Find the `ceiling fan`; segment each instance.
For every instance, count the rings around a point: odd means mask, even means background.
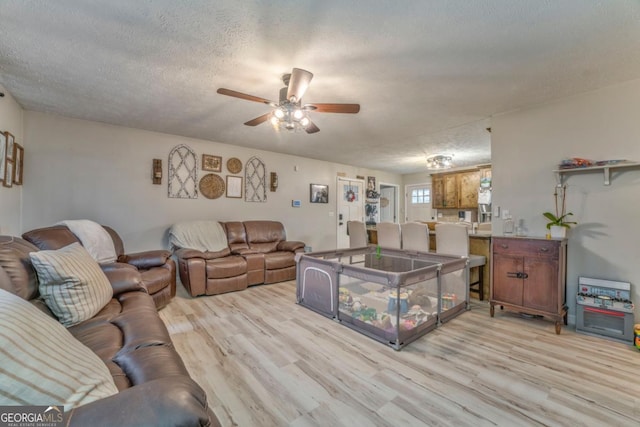
[[[308,118],[308,112],[313,111],[323,113],[349,113],[354,114],[359,112],[360,104],[314,103],[302,104],[301,100],[308,87],[313,76],[311,72],[297,68],[293,68],[292,73],[283,75],[282,79],[285,85],[279,92],[279,103],[259,97],[223,88],[218,88],[217,93],[242,99],[266,104],[275,108],[271,111],[244,123],[248,126],[256,126],[268,120],[278,129],[282,128],[292,131],[303,128],[308,134],[317,133],[320,129]]]

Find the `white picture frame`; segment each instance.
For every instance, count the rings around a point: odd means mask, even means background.
[[[236,176],[226,175],[226,198],[242,198],[242,186],[243,178],[240,176]]]

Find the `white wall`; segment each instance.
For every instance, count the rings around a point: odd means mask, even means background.
[[[21,210],[23,186],[14,185],[10,188],[4,187],[0,182],[0,234],[15,235],[19,234],[21,227]],[[15,137],[15,141],[21,144],[25,149],[25,165],[29,160],[29,150],[25,145],[23,135],[23,110],[11,95],[0,85],[0,92],[4,92],[5,96],[0,98],[0,132],[8,131]],[[26,182],[26,178],[23,175],[23,181]]]
[[[552,171],[563,158],[578,157],[597,160],[612,159],[625,159],[640,161],[640,79],[536,107],[494,117],[492,123],[492,153],[493,197],[494,204],[510,210],[515,219],[523,219],[530,235],[545,236],[547,223],[541,212],[554,210],[553,192],[556,181]],[[579,225],[570,231],[568,253],[568,282],[567,297],[571,322],[575,314],[575,299],[578,275],[631,282],[634,293],[632,299],[636,305],[636,319],[640,319],[640,269],[638,245],[640,241],[640,168],[613,174],[611,186],[604,186],[602,173],[576,174],[568,178],[567,210],[573,212]],[[503,219],[493,221],[494,234],[501,234]]]
[[[27,111],[24,119],[25,137],[29,142],[29,157],[25,172],[23,231],[50,225],[60,220],[87,218],[113,227],[122,237],[128,252],[167,246],[166,232],[173,222],[192,219],[236,220],[269,219],[283,221],[289,240],[301,240],[318,251],[336,247],[336,173],[344,172],[349,177],[376,176],[378,182],[401,183],[400,175],[206,141]],[[223,156],[222,176],[227,175],[226,160],[236,156],[244,162],[256,155],[266,164],[267,172],[276,171],[279,177],[279,186],[276,192],[268,191],[266,203],[248,203],[241,199],[220,198],[211,200],[199,195],[198,199],[171,199],[167,197],[167,161],[170,150],[177,144],[187,144],[196,152],[200,167],[202,153]],[[330,204],[309,204],[309,183],[330,185]],[[152,161],[155,157],[163,160],[163,185],[153,185],[151,181]],[[292,199],[302,200],[302,208],[291,208]],[[199,177],[206,173],[198,170]]]

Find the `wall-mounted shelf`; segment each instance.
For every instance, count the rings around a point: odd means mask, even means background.
[[[611,177],[611,170],[615,170],[619,169],[622,170],[632,168],[640,168],[640,163],[628,161],[620,161],[622,162],[603,165],[599,165],[586,167],[581,167],[570,169],[560,169],[552,171],[556,174],[556,180],[560,185],[564,184],[565,176],[570,174],[585,173],[596,171],[602,171],[604,180],[604,185],[610,185]]]

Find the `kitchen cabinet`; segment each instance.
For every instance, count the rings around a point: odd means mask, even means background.
[[[442,175],[432,175],[432,194],[433,192],[432,207],[435,209],[440,209],[444,208],[444,189],[443,185],[444,183]]]
[[[458,189],[456,174],[440,174],[436,175],[432,175],[433,209],[458,208],[457,187]]]
[[[480,186],[480,171],[469,171],[467,172],[462,172],[457,174],[457,182],[458,208],[465,209],[477,209],[478,205],[478,190]]]
[[[567,248],[566,239],[552,239],[509,237],[492,237],[492,275],[490,295],[490,316],[494,317],[496,304],[502,308],[527,314],[542,316],[555,321],[555,330],[558,335],[561,330],[561,321],[566,325],[567,320],[566,291],[566,256]]]
[[[455,173],[437,174],[432,175],[433,209],[449,209],[456,208],[477,209],[477,199],[478,189],[480,185],[480,172],[476,170]]]

